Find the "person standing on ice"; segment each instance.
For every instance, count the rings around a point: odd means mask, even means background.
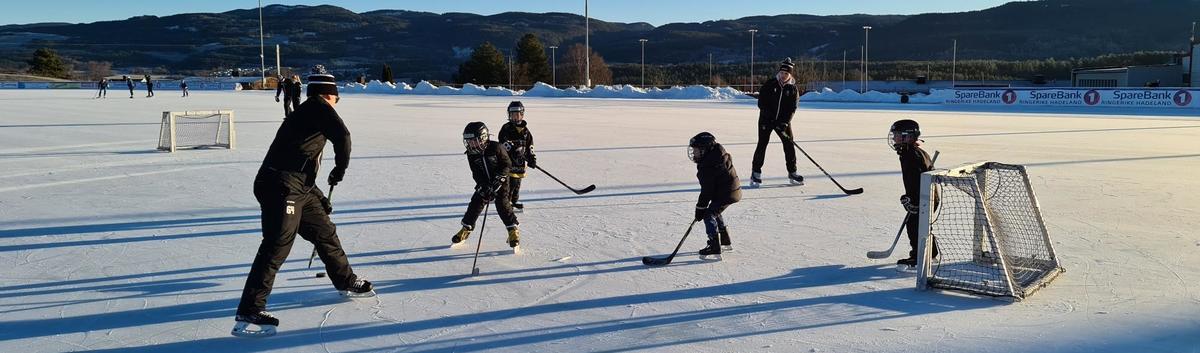
[[[530,168],[537,168],[536,158],[533,147],[533,137],[527,127],[527,123],[524,119],[525,108],[522,102],[513,100],[507,108],[508,122],[503,125],[498,135],[498,142],[504,146],[512,162],[512,168],[509,180],[509,189],[511,196],[512,207],[518,210],[524,209],[519,200],[519,194],[522,180],[526,175],[526,165]]]
[[[145,75],[144,76],[144,80],[146,84],[148,94],[147,97],[153,97],[154,95],[154,84],[152,80],[151,75],[147,74]]]
[[[487,126],[481,122],[471,122],[465,128],[463,134],[463,144],[466,149],[465,153],[476,185],[466,212],[461,221],[462,228],[452,238],[452,246],[464,242],[469,236],[486,204],[494,202],[496,209],[508,232],[507,244],[516,251],[520,240],[519,223],[513,211],[508,181],[512,169],[512,163],[505,149],[498,142],[489,140],[490,136]]]
[[[98,94],[96,98],[106,98],[107,90],[109,83],[109,82],[107,78],[102,78],[98,83]]]
[[[275,99],[277,103],[281,101],[279,96],[282,92],[285,114],[285,118],[292,113],[294,109],[300,105],[300,96],[302,92],[302,83],[298,75],[294,75],[284,80],[278,81]]]
[[[322,65],[316,65],[309,76],[308,99],[280,126],[254,181],[254,194],[261,208],[263,238],[246,281],[235,319],[236,324],[232,333],[238,336],[260,336],[273,334],[279,321],[265,310],[267,298],[271,292],[276,273],[289,254],[298,231],[305,240],[312,242],[325,267],[332,285],[343,295],[351,297],[364,297],[375,296],[372,283],[356,275],[352,270],[329,215],[333,211],[330,202],[316,184],[323,150],[327,140],[334,145],[335,165],[329,173],[327,181],[331,187],[342,181],[350,160],[351,143],[349,130],[334,108],[340,100],[334,76],[328,73]],[[251,330],[248,325],[258,325],[260,330]]]
[[[933,169],[933,164],[928,153],[921,148],[920,131],[919,124],[913,120],[905,119],[894,122],[890,127],[888,139],[893,150],[898,154],[901,167],[902,176],[905,192],[900,198],[900,202],[908,214],[905,225],[911,248],[908,258],[897,261],[897,265],[912,267],[916,265],[916,259],[918,243],[919,202],[922,174]],[[939,253],[935,242],[932,251],[933,258]]]
[[[189,95],[188,85],[185,78],[180,81],[180,88],[182,92],[182,97],[188,97]]]
[[[731,240],[722,215],[725,209],[730,205],[741,200],[740,181],[729,153],[716,141],[715,136],[708,132],[700,132],[689,141],[688,158],[696,164],[697,176],[701,189],[696,206],[694,221],[703,221],[708,235],[707,246],[699,251],[700,257],[715,256],[719,260],[723,249],[732,251]]]
[[[133,99],[134,97],[134,83],[131,77],[127,76],[128,75],[123,75],[123,79],[126,83],[130,94],[130,98]]]
[[[803,177],[797,173],[795,148],[792,142],[793,135],[790,124],[796,111],[799,95],[795,80],[792,74],[794,67],[791,58],[786,58],[781,64],[776,76],[769,80],[760,88],[757,104],[760,111],[758,122],[758,141],[753,156],[751,182],[750,186],[754,188],[759,187],[762,182],[762,176],[761,169],[764,163],[766,148],[770,141],[771,132],[775,132],[783,142],[785,160],[790,182],[795,185],[803,185],[804,181]]]

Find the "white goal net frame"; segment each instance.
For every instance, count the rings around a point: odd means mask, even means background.
[[[917,288],[924,291],[933,288],[963,291],[976,294],[1022,300],[1048,284],[1064,271],[1055,252],[1043,219],[1041,210],[1024,166],[992,162],[980,162],[950,169],[926,172],[922,176],[919,222]],[[935,246],[939,254],[935,261],[933,254]]]
[[[217,148],[235,149],[236,145],[236,136],[234,112],[230,110],[216,110],[214,111],[187,111],[175,112],[167,111],[163,112],[160,127],[160,136],[158,146],[158,150],[174,152],[178,149]]]

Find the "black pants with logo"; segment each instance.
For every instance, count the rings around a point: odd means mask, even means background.
[[[267,298],[271,292],[276,274],[290,252],[297,233],[306,240],[313,243],[331,282],[337,290],[344,290],[357,279],[351,268],[336,232],[336,228],[320,203],[324,195],[318,187],[305,187],[303,174],[271,171],[263,168],[254,181],[254,194],[261,207],[263,237],[246,282],[238,309],[239,313],[255,313],[265,309]]]

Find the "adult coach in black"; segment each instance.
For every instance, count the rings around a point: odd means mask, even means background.
[[[803,177],[797,173],[795,148],[791,140],[793,136],[790,124],[796,110],[799,97],[798,89],[792,73],[794,65],[791,59],[787,58],[781,63],[777,75],[765,83],[760,89],[757,105],[760,110],[758,122],[758,142],[753,156],[751,180],[751,187],[757,187],[761,185],[762,181],[761,169],[764,163],[766,148],[770,141],[771,132],[775,132],[783,142],[785,160],[790,182],[796,185],[803,185]]]
[[[265,311],[267,298],[271,291],[276,273],[290,252],[297,232],[305,239],[313,243],[335,288],[346,296],[369,296],[374,294],[372,284],[354,274],[340,243],[335,226],[328,216],[333,207],[316,184],[323,149],[327,140],[334,146],[336,164],[329,173],[327,181],[332,186],[342,181],[350,159],[351,143],[349,131],[334,108],[340,99],[334,77],[318,64],[309,77],[308,99],[282,123],[254,181],[254,194],[261,207],[263,239],[246,282],[236,316],[235,335],[270,335],[279,321]],[[247,324],[259,325],[261,331],[247,331]]]

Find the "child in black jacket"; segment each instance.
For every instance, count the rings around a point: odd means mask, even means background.
[[[899,156],[905,193],[900,198],[901,203],[909,215],[905,225],[911,248],[908,258],[897,261],[897,265],[915,266],[918,242],[919,202],[922,174],[933,169],[933,164],[928,153],[921,148],[920,131],[919,124],[915,121],[906,119],[893,122],[889,132],[889,140],[893,149]],[[935,243],[932,252],[935,257],[939,254]]]
[[[731,250],[731,241],[722,214],[728,206],[739,201],[741,197],[740,180],[734,167],[730,156],[710,132],[701,132],[690,140],[688,152],[689,158],[697,165],[697,176],[701,189],[696,207],[694,221],[704,221],[708,238],[707,247],[698,251],[702,258],[713,255],[719,260],[722,249]]]

